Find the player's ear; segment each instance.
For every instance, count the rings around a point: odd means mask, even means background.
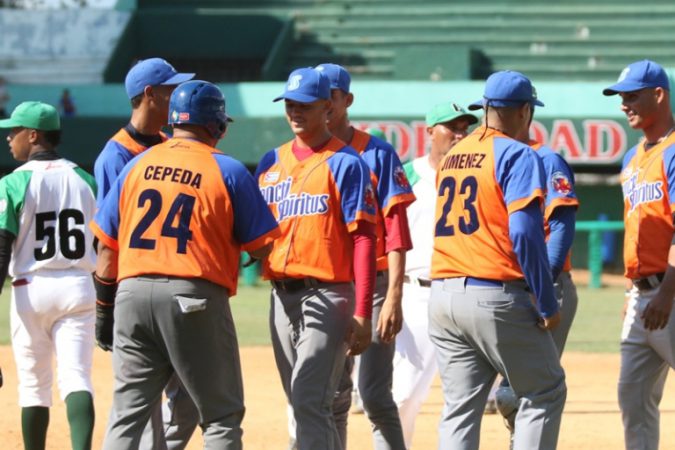
[[[661,103],[668,99],[669,102],[668,94],[666,90],[661,87],[657,87],[655,88],[654,89],[654,95],[657,102],[657,103]]]
[[[30,144],[35,145],[38,141],[40,131],[33,129],[28,129],[28,140]]]
[[[353,94],[351,92],[347,94],[346,106],[349,107],[353,104],[354,98]]]
[[[150,85],[148,85],[144,87],[144,91],[143,92],[145,97],[154,97],[154,91],[152,86]]]

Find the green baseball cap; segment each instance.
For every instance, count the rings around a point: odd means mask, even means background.
[[[445,102],[434,106],[426,115],[426,122],[427,126],[431,127],[437,124],[451,121],[463,117],[469,120],[470,125],[477,123],[479,118],[473,114],[468,112],[460,106],[452,102]]]
[[[51,105],[36,101],[28,101],[20,104],[14,109],[10,117],[4,120],[0,120],[0,128],[10,128],[21,127],[45,131],[60,130],[60,118],[57,110]]]
[[[369,128],[365,130],[365,131],[369,134],[376,137],[381,140],[387,143],[387,139],[385,134],[381,129],[377,128]]]

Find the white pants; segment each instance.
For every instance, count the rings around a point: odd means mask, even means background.
[[[58,371],[58,383],[61,399],[65,399],[71,392],[86,391],[92,393],[91,372],[94,343],[95,301],[96,296],[90,273],[83,271],[45,270],[24,278],[29,283],[13,286],[10,318],[12,333],[12,345],[17,368],[19,384],[19,406],[24,407],[41,406],[49,408],[52,404],[52,360],[55,352]]]
[[[398,406],[401,423],[406,447],[411,448],[416,418],[423,403],[426,399],[434,377],[437,372],[437,365],[435,353],[435,348],[428,335],[428,304],[430,293],[430,288],[410,283],[404,283],[402,304],[404,321],[402,329],[396,338],[396,350],[393,366],[393,385],[392,389],[394,400]]]
[[[669,367],[675,369],[675,307],[671,312],[668,324],[664,329],[650,331],[645,329],[641,316],[649,302],[656,295],[657,289],[640,292],[636,287],[630,291],[630,298],[621,336],[621,366],[618,390],[619,403],[622,413],[626,450],[657,450],[659,445],[659,427],[660,417],[659,408]]]

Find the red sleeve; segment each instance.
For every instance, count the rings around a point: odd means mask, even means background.
[[[376,238],[375,225],[361,220],[357,229],[351,233],[354,244],[354,261],[353,259],[356,304],[354,316],[370,319],[372,314],[372,300],[374,291],[376,268]]]
[[[406,209],[407,204],[399,203],[391,207],[388,215],[384,217],[385,235],[385,253],[397,250],[409,250],[413,248],[408,223]]]

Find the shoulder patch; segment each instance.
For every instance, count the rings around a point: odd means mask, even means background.
[[[377,208],[377,202],[372,184],[368,182],[365,186],[364,197],[364,202],[368,208],[372,208],[374,210],[378,209]]]
[[[406,189],[410,189],[410,184],[406,175],[402,167],[401,166],[397,166],[394,170],[393,176],[395,181],[399,187]]]
[[[557,171],[552,174],[551,179],[551,186],[554,191],[563,195],[567,195],[572,192],[573,188],[571,183],[568,177],[561,171]]]

